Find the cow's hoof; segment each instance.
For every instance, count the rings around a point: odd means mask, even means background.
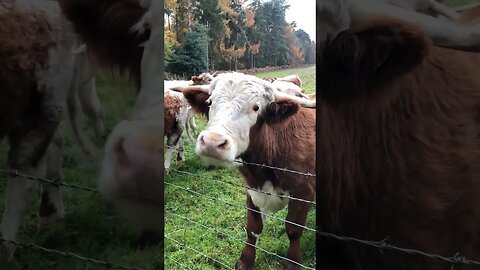
[[[163,242],[163,236],[158,233],[154,232],[148,232],[146,231],[141,234],[136,243],[135,248],[137,250],[143,250],[149,247],[160,246]]]
[[[235,265],[235,269],[238,270],[250,270],[254,268],[250,266],[248,266],[241,260],[238,260]]]
[[[65,211],[62,206],[61,209],[52,212],[47,215],[42,215],[42,213],[40,211],[36,221],[38,226],[42,226],[46,224],[49,224],[61,221],[65,218]]]
[[[167,175],[169,175],[170,169],[166,168],[164,170],[164,174]]]
[[[15,249],[15,245],[12,243],[8,243],[3,241],[0,245],[0,261],[5,261],[9,262],[13,260],[13,257]]]
[[[299,270],[302,268],[299,265],[286,261],[284,264],[283,270]]]

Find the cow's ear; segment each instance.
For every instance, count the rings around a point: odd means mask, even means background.
[[[263,117],[268,124],[272,124],[280,122],[284,120],[298,112],[300,108],[300,106],[297,102],[288,100],[284,101],[276,102],[271,102],[267,107],[263,115]]]
[[[201,83],[201,79],[197,76],[192,76],[191,79],[194,83],[195,84],[199,84],[200,81]]]
[[[190,89],[186,90],[183,90],[183,94],[192,108],[195,113],[198,113],[208,117],[209,109],[209,105],[211,104],[207,103],[208,98],[209,100],[210,95],[198,89]]]
[[[318,69],[322,79],[318,81],[320,88],[319,94],[323,100],[332,101],[339,101],[366,96],[371,94],[393,79],[403,76],[422,64],[425,57],[428,53],[431,43],[422,30],[414,25],[392,18],[382,17],[359,24],[340,34],[327,45],[323,51]]]

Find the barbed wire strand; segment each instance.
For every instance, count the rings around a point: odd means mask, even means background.
[[[165,210],[165,212],[188,221],[198,226],[208,230],[212,232],[221,234],[231,238],[235,240],[246,244],[262,251],[268,254],[276,257],[283,260],[288,261],[301,267],[306,269],[315,270],[315,268],[313,268],[309,267],[285,257],[269,251],[261,247],[254,244],[248,243],[248,242],[244,240],[231,235],[224,232],[205,225],[201,223],[195,221],[189,218],[169,211]]]
[[[212,260],[220,264],[228,269],[235,270],[235,269],[220,261],[207,255],[200,251],[198,251],[198,250],[176,240],[168,236],[165,236],[165,238],[171,240],[177,244],[178,245],[185,247],[198,253],[206,257],[207,258]]]
[[[313,205],[313,207],[316,207],[316,202],[303,199],[287,195],[276,194],[269,192],[261,190],[260,190],[244,185],[243,186],[237,185],[229,181],[224,181],[216,179],[212,180],[221,183],[225,183],[230,185],[236,188],[242,188],[260,193],[281,198],[298,201],[307,203]],[[175,169],[170,169],[173,171],[178,173],[183,174],[194,176],[197,176],[194,174],[189,172],[177,170]]]
[[[234,160],[234,162],[239,163],[246,165],[250,165],[264,168],[268,168],[281,171],[297,174],[305,176],[316,177],[316,174],[315,174],[308,172],[302,172],[286,168],[282,168],[269,165],[265,164],[261,164],[257,163],[249,162],[241,160]]]
[[[326,232],[321,232],[311,228],[289,221],[276,217],[248,207],[242,206],[244,208],[248,210],[262,214],[271,218],[275,219],[303,228],[303,229],[315,232],[321,236],[348,242],[354,242],[382,249],[386,249],[395,250],[403,253],[420,255],[454,264],[463,264],[480,266],[480,262],[466,258],[458,253],[451,257],[447,257],[436,254],[429,253],[413,249],[403,248],[391,245],[385,242],[387,240],[377,241],[372,241],[359,239],[351,237],[340,236]],[[83,186],[72,184],[68,184],[44,178],[36,177],[20,173],[16,170],[0,170],[0,174],[16,177],[17,176],[23,177],[27,179],[47,183],[56,186],[61,186],[83,190],[91,192],[98,193],[98,190]],[[23,247],[35,249],[56,254],[73,257],[92,262],[99,262],[107,266],[114,266],[114,264],[104,261],[83,257],[74,253],[47,249],[32,243],[24,244]],[[212,197],[165,181],[165,183],[202,197],[204,197],[214,201],[219,201],[225,204],[233,206],[240,206],[240,205],[228,202],[222,201]],[[18,242],[11,242],[17,245],[22,246],[22,244]],[[127,268],[116,268],[119,269],[140,269],[138,268]],[[5,241],[7,240],[0,239],[0,240]]]
[[[377,248],[381,250],[392,250],[408,254],[412,254],[424,256],[430,258],[435,259],[454,264],[460,264],[469,265],[480,266],[480,261],[476,261],[462,256],[457,252],[453,257],[447,257],[440,255],[417,250],[413,249],[404,248],[395,246],[387,243],[388,238],[380,241],[374,241],[364,240],[352,237],[342,236],[337,235],[332,233],[320,231],[289,221],[276,217],[248,207],[242,206],[244,208],[248,210],[256,212],[270,217],[302,228],[309,231],[312,231],[319,235],[323,237],[331,238],[345,242],[354,242],[373,247]],[[223,201],[218,199],[192,190],[188,188],[186,188],[167,182],[164,183],[197,195],[201,197],[207,198],[213,201],[224,203],[224,204],[238,207],[240,205],[233,203]]]
[[[7,170],[0,170],[0,174],[7,176],[16,177],[22,177],[28,179],[26,180],[31,180],[48,184],[58,187],[60,186],[77,189],[95,193],[99,193],[100,192],[96,189],[85,186],[80,186],[82,185],[64,183],[59,181],[54,180],[40,177],[36,177],[22,173],[21,173],[17,170],[5,169]]]
[[[308,177],[316,177],[316,174],[309,172],[301,172],[299,171],[286,168],[282,168],[273,166],[272,165],[262,164],[245,161],[238,159],[237,159],[233,161],[233,162],[241,164],[255,166],[263,168],[267,168],[291,173],[296,174],[302,175]],[[172,149],[178,151],[179,151],[179,149],[175,147],[170,146],[166,146],[164,147]]]
[[[214,197],[207,195],[194,191],[189,188],[187,188],[165,181],[163,182],[166,184],[181,189],[194,194],[198,196],[206,198],[213,201],[220,202],[224,204],[236,207],[240,207],[260,214],[273,219],[279,220],[286,223],[302,228],[306,230],[316,232],[316,230],[297,223],[293,222],[283,219],[277,217],[246,206],[234,203],[224,201]]]
[[[459,251],[453,257],[447,257],[436,254],[429,253],[413,249],[403,248],[388,244],[388,238],[384,239],[380,241],[371,241],[359,239],[351,237],[339,236],[335,234],[326,232],[318,231],[317,234],[324,237],[336,239],[345,242],[354,242],[373,247],[377,248],[381,250],[393,250],[398,251],[403,253],[419,255],[434,259],[435,259],[454,264],[463,264],[467,265],[480,266],[480,261],[472,260],[460,255]]]
[[[16,246],[21,248],[37,250],[46,253],[60,255],[64,257],[69,257],[78,260],[104,266],[111,269],[135,270],[145,270],[137,267],[132,267],[115,264],[107,261],[86,257],[82,256],[73,252],[68,251],[64,251],[53,249],[43,247],[38,245],[34,243],[22,243],[17,241],[0,238],[0,242],[10,243]]]

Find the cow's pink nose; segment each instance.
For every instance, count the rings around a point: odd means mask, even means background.
[[[216,133],[208,133],[210,134],[202,135],[200,138],[200,143],[205,146],[207,147],[224,148],[228,145],[228,143],[227,139],[223,136]]]
[[[200,136],[199,141],[201,153],[205,155],[216,157],[220,157],[224,151],[228,148],[229,144],[227,138],[222,135],[216,133],[210,132]]]

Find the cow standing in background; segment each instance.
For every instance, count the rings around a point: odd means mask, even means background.
[[[194,139],[191,133],[195,131],[196,127],[194,119],[194,114],[188,102],[181,93],[177,93],[169,89],[180,86],[199,85],[206,85],[210,83],[213,77],[207,73],[203,73],[198,76],[192,76],[192,80],[188,81],[176,80],[164,80],[164,116],[165,130],[164,134],[167,139],[165,150],[166,154],[164,164],[164,169],[166,174],[169,174],[170,167],[171,163],[177,153],[177,161],[185,161],[184,150],[184,141],[182,136],[186,130],[186,134],[193,142]]]
[[[164,169],[166,174],[168,174],[172,160],[174,159],[176,152],[177,156],[177,161],[185,161],[184,150],[184,144],[182,136],[183,132],[186,128],[191,113],[190,106],[185,98],[180,94],[165,88],[164,91],[164,113],[165,136],[167,140],[165,148],[166,156],[165,155]]]
[[[308,95],[304,94],[305,90],[301,87],[301,81],[298,75],[292,74],[294,75],[290,75],[280,78],[274,78],[270,77],[262,78],[265,80],[272,83],[279,91],[292,95],[305,98],[308,98]]]
[[[0,63],[0,139],[9,138],[8,167],[24,174],[42,178],[47,176],[61,182],[61,136],[58,126],[61,120],[65,102],[72,80],[75,56],[72,52],[77,38],[67,22],[62,16],[61,11],[56,1],[38,0],[17,0],[0,2],[0,52],[2,56]],[[15,240],[25,212],[35,198],[40,183],[12,175],[8,177],[5,195],[5,206],[0,227],[1,237],[6,240]],[[64,208],[59,187],[41,183],[42,193],[39,214],[43,221],[61,219],[64,214]],[[10,242],[2,242],[0,248],[0,256],[8,259],[12,258],[15,246]]]

